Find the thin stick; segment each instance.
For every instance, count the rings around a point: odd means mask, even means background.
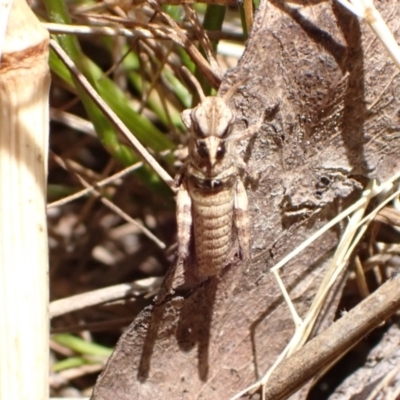
[[[81,175],[76,172],[73,172],[82,185],[91,191],[94,196],[98,197],[103,204],[126,221],[134,225],[146,236],[156,244],[159,248],[164,249],[166,248],[166,245],[144,226],[140,223],[132,218],[120,208],[106,198],[102,196],[100,192],[91,186]],[[58,156],[54,155],[55,160],[62,166],[67,169],[69,169],[66,163]]]
[[[76,295],[67,298],[56,300],[50,303],[49,310],[50,318],[52,318],[85,308],[106,303],[107,302],[114,301],[126,298],[136,293],[142,293],[146,288],[146,291],[152,291],[155,287],[160,286],[162,278],[147,278],[145,279],[139,280],[129,284],[128,283],[116,285]]]
[[[270,269],[276,270],[281,268],[302,251],[307,247],[320,236],[346,217],[352,213],[356,210],[361,207],[365,207],[365,205],[369,200],[377,195],[383,191],[387,190],[392,187],[394,181],[398,180],[400,177],[400,171],[398,171],[390,178],[386,181],[380,185],[376,184],[370,189],[365,190],[362,197],[355,203],[342,212],[328,223],[303,242],[298,246],[290,253],[286,256],[273,267]]]
[[[95,186],[90,186],[71,195],[65,197],[61,199],[48,204],[46,209],[49,209],[61,206],[73,201],[82,197],[90,194],[96,190],[96,188],[100,188],[105,186],[117,180],[135,170],[143,166],[143,162],[139,162],[134,164],[124,169],[101,181],[97,182]]]
[[[174,180],[170,176],[138,140],[136,139],[125,125],[115,113],[99,95],[75,65],[70,58],[55,40],[50,40],[50,45],[57,55],[64,63],[69,70],[75,77],[93,100],[107,117],[117,130],[123,134],[141,156],[165,182],[173,191],[176,191]]]

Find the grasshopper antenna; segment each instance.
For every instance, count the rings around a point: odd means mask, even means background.
[[[182,72],[183,72],[185,77],[189,80],[196,89],[197,92],[199,96],[201,102],[205,100],[206,97],[200,84],[198,81],[190,71],[184,66],[182,66]]]
[[[222,96],[223,100],[227,103],[233,94],[234,94],[238,87],[247,82],[248,78],[244,78],[235,84]]]

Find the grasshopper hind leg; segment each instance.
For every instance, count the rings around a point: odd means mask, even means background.
[[[178,245],[178,262],[184,262],[188,258],[189,254],[191,237],[192,219],[192,215],[191,206],[192,202],[188,192],[184,184],[182,184],[179,188],[177,195],[177,227],[178,235],[177,233]]]

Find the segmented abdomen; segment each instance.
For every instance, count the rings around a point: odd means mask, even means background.
[[[232,246],[233,215],[234,199],[234,188],[230,185],[218,191],[211,191],[203,190],[189,186],[189,193],[192,203],[193,228],[197,269],[197,275],[203,278],[216,275],[224,268],[227,263],[227,258]]]

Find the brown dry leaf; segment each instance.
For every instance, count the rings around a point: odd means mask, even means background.
[[[263,375],[290,339],[294,331],[294,324],[277,284],[269,270],[275,263],[357,198],[370,178],[386,179],[399,168],[398,99],[400,83],[399,73],[379,42],[366,25],[334,2],[295,2],[291,3],[275,0],[260,5],[246,50],[237,68],[226,74],[221,87],[222,92],[243,78],[248,77],[246,85],[232,98],[231,105],[238,115],[237,133],[264,117],[263,128],[243,151],[250,168],[260,174],[260,181],[248,185],[252,219],[252,265],[234,264],[219,281],[209,281],[181,297],[173,296],[163,304],[144,310],[122,336],[95,388],[93,399],[151,399],[155,398],[186,399],[227,399]],[[343,228],[337,227],[315,242],[282,271],[282,277],[300,316],[304,315],[319,284]],[[396,0],[389,0],[377,5],[396,38],[400,37],[399,19],[400,13]],[[317,330],[323,328],[332,321],[340,294],[340,283],[329,300]]]

